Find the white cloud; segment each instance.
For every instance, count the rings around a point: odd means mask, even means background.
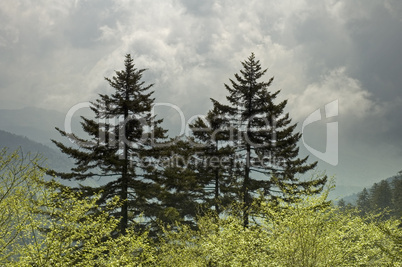
[[[320,81],[315,82],[308,85],[302,94],[294,94],[289,99],[289,105],[291,108],[291,113],[296,115],[297,119],[301,119],[310,113],[330,102],[338,99],[339,107],[339,112],[341,116],[348,120],[362,119],[368,116],[379,115],[382,111],[381,107],[371,99],[371,94],[362,87],[361,83],[357,80],[348,76],[346,72],[345,68],[337,68],[322,76]]]

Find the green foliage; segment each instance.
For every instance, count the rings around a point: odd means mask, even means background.
[[[269,245],[273,255],[275,266],[358,266],[364,264],[375,266],[383,265],[383,261],[386,257],[381,251],[379,247],[375,245],[377,242],[385,240],[384,236],[378,233],[376,226],[357,216],[350,210],[341,213],[331,206],[323,208],[322,203],[323,199],[306,198],[306,200],[290,205],[285,204],[281,210],[266,208],[266,212],[271,219],[269,226],[272,230],[273,234],[268,245]]]
[[[38,266],[46,266],[59,264],[63,264],[78,266],[87,266],[89,262],[96,262],[101,260],[103,255],[107,255],[107,240],[111,238],[110,234],[117,226],[117,220],[109,217],[109,215],[104,212],[96,214],[92,211],[96,206],[97,198],[89,199],[79,199],[76,194],[69,192],[50,192],[43,190],[37,201],[37,208],[33,214],[46,214],[43,216],[39,216],[31,222],[31,232],[28,232],[32,241],[19,248],[23,255],[19,261],[27,264],[34,263]],[[50,217],[46,218],[47,213]]]
[[[32,218],[29,211],[32,202],[39,187],[36,181],[42,175],[36,164],[41,161],[39,156],[25,155],[19,150],[9,153],[6,149],[0,150],[0,264],[5,265],[3,264],[15,256],[16,246],[24,241],[23,236],[25,231],[30,224]]]
[[[157,260],[157,265],[162,266],[259,266],[265,262],[269,256],[269,252],[266,247],[261,246],[261,242],[268,237],[267,232],[251,227],[245,229],[242,225],[242,221],[235,217],[218,218],[214,215],[201,217],[198,221],[199,230],[193,230],[189,227],[180,225],[177,231],[166,229],[161,244]]]
[[[37,158],[33,159],[27,158],[17,152],[9,154],[4,149],[0,154],[1,185],[0,198],[0,264],[10,266],[116,266],[130,264],[137,265],[151,261],[153,256],[151,246],[146,233],[138,234],[129,228],[126,236],[114,234],[118,228],[119,220],[110,215],[109,211],[116,209],[119,205],[119,201],[116,197],[107,203],[106,208],[99,212],[97,203],[99,196],[89,197],[82,197],[77,193],[67,189],[53,181],[53,187],[46,187],[43,178],[44,172],[37,164]],[[61,191],[54,188],[63,188]]]
[[[227,215],[219,217],[213,216],[204,216],[198,220],[199,230],[193,230],[186,226],[179,225],[174,232],[166,228],[159,250],[157,264],[162,266],[397,266],[402,263],[400,238],[402,231],[396,227],[396,221],[379,222],[375,217],[368,217],[364,218],[357,216],[356,211],[350,210],[342,212],[332,205],[325,205],[325,195],[318,197],[307,197],[292,204],[281,201],[279,206],[266,202],[261,203],[260,218],[247,228],[243,228],[243,222],[235,216]]]
[[[378,224],[378,228],[385,237],[391,241],[389,242],[379,242],[378,245],[381,249],[387,256],[389,258],[393,260],[391,261],[395,262],[402,263],[402,224],[401,220],[389,220]],[[391,243],[391,245],[388,244]]]
[[[398,226],[400,222],[393,219],[381,221],[375,216],[362,217],[357,215],[357,211],[350,209],[343,212],[326,202],[326,194],[319,197],[308,197],[298,198],[291,203],[280,200],[275,204],[262,198],[254,204],[253,222],[245,229],[242,217],[237,215],[235,205],[231,210],[224,211],[219,217],[214,211],[197,219],[198,228],[194,229],[186,224],[177,223],[175,227],[167,226],[156,241],[148,237],[147,232],[141,234],[132,227],[128,227],[125,235],[118,234],[119,219],[109,214],[121,204],[117,197],[110,200],[101,209],[97,203],[100,195],[85,197],[52,181],[52,187],[45,187],[50,184],[43,181],[43,172],[34,161],[25,160],[16,153],[9,155],[3,151],[0,155],[1,176],[0,221],[0,264],[8,266],[400,266],[402,262],[402,229]],[[173,220],[176,216],[173,210],[170,216]]]

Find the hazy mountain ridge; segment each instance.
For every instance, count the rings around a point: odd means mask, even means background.
[[[65,141],[54,127],[64,129],[66,114],[56,111],[33,107],[28,107],[26,108],[13,110],[5,109],[0,109],[0,129],[8,132],[27,137],[32,140],[46,145],[52,148],[56,148],[54,144],[50,141],[53,139],[60,141]],[[75,115],[72,120],[72,124],[71,126],[74,133],[81,134],[82,132],[80,122],[79,124],[80,119]]]
[[[9,153],[10,153],[20,148],[24,155],[25,154],[29,153],[33,156],[39,154],[43,158],[44,162],[44,167],[48,167],[60,171],[64,171],[68,170],[73,166],[73,162],[66,156],[60,152],[53,149],[41,143],[32,140],[24,136],[17,135],[6,131],[0,130],[0,149],[7,148]]]
[[[17,135],[6,131],[0,130],[0,150],[6,148],[10,154],[11,153],[16,150],[20,149],[23,154],[26,155],[30,152],[31,158],[38,154],[41,158],[40,163],[43,167],[56,170],[57,171],[66,172],[70,171],[73,166],[74,168],[74,162],[68,157],[59,151],[38,142],[32,140],[24,136]],[[81,182],[81,184],[89,186],[97,187],[99,185],[95,180],[89,180]],[[56,179],[64,184],[70,186],[76,186],[79,184],[74,181],[69,181]],[[45,178],[50,180],[50,177]]]
[[[364,188],[361,186],[354,186],[340,185],[336,185],[335,189],[329,193],[329,199],[333,200],[338,201],[343,198],[346,202],[346,198],[350,198],[349,197],[352,199],[357,198],[357,192],[359,192]]]

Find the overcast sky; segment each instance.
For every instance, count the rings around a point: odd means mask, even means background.
[[[392,175],[402,169],[402,127],[400,118],[402,102],[402,2],[398,0],[321,0],[303,1],[299,0],[263,1],[158,0],[150,1],[74,0],[8,0],[0,2],[0,109],[14,109],[33,106],[65,112],[76,103],[95,100],[98,93],[111,93],[103,77],[111,77],[114,70],[122,70],[125,53],[132,53],[137,67],[149,69],[144,76],[146,82],[154,84],[156,102],[169,102],[180,107],[187,119],[196,114],[204,114],[211,108],[210,97],[222,101],[227,93],[222,85],[242,68],[240,62],[245,60],[253,51],[263,67],[269,69],[265,78],[275,77],[272,90],[281,90],[280,99],[289,99],[288,108],[290,115],[300,126],[308,115],[334,100],[339,102],[339,116],[330,120],[339,122],[339,163],[335,167],[311,155],[311,160],[319,160],[319,168],[337,176],[339,184],[366,185]],[[325,151],[326,120],[305,128],[305,142],[320,151]],[[173,126],[178,117],[171,116],[164,119]],[[301,147],[303,153],[310,155],[305,148]]]

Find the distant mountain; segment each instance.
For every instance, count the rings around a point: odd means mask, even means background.
[[[60,141],[65,141],[55,129],[56,126],[64,131],[64,125],[66,114],[57,111],[31,107],[13,110],[5,109],[0,109],[0,130],[6,131],[27,137],[32,140],[46,145],[51,147],[55,147],[51,140],[52,139]],[[79,135],[83,134],[80,124],[80,120],[78,112],[72,120],[72,130]]]
[[[350,186],[340,185],[336,185],[335,189],[329,193],[329,199],[335,200],[339,200],[343,198],[346,202],[347,199],[350,199],[350,202],[356,201],[357,197],[357,192],[359,192],[364,188],[361,186]]]
[[[346,204],[350,204],[349,203],[353,205],[357,205],[356,204],[358,198],[358,194],[362,191],[359,191],[359,192],[346,196],[343,198],[342,198],[345,202]]]
[[[24,154],[31,153],[32,155],[39,154],[46,160],[46,165],[52,168],[57,170],[64,171],[69,170],[70,167],[73,166],[73,162],[66,156],[60,152],[40,143],[31,140],[26,137],[14,134],[1,130],[0,131],[0,149],[4,148],[8,148],[9,152],[21,149]]]
[[[73,161],[64,154],[59,151],[25,137],[1,130],[0,131],[0,150],[7,148],[10,153],[20,148],[24,155],[30,152],[32,156],[38,154],[42,157],[43,161],[43,166],[52,169],[63,172],[72,170],[71,169],[74,165]],[[97,186],[96,181],[89,181],[84,182],[85,185]],[[62,183],[70,186],[74,186],[78,185],[75,182],[63,181]]]

